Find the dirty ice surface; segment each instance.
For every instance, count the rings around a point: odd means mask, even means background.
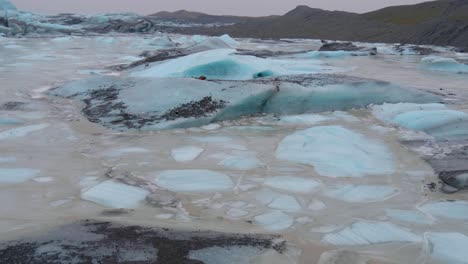
[[[241,233],[273,233],[287,240],[290,249],[282,253],[266,252],[254,247],[213,247],[187,252],[195,263],[316,263],[334,256],[345,256],[345,263],[466,263],[468,205],[466,189],[453,194],[441,193],[438,174],[426,160],[463,159],[468,139],[468,92],[466,88],[468,76],[451,48],[437,47],[447,59],[425,59],[420,55],[395,53],[392,45],[376,44],[381,52],[374,56],[350,56],[340,53],[321,54],[316,52],[321,44],[316,40],[270,40],[219,38],[173,35],[111,35],[102,36],[70,36],[55,38],[0,38],[0,200],[0,239],[14,239],[52,227],[83,219],[94,219],[148,226]],[[181,48],[205,44],[202,52],[139,66],[130,70],[116,71],[108,67],[137,61],[142,51]],[[267,50],[280,53],[261,57],[239,54],[235,49],[252,51]],[[424,156],[412,151],[412,147],[424,145],[433,156]],[[79,88],[103,87],[84,94]],[[220,110],[228,101],[234,101],[227,110]],[[201,75],[207,77],[206,81],[192,79]],[[408,135],[421,135],[414,141]],[[120,129],[130,125],[136,129]],[[183,121],[185,126],[174,125]]]

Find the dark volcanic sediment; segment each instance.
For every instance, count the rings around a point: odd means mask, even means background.
[[[190,252],[213,247],[223,249],[235,246],[256,248],[260,252],[270,249],[282,254],[286,249],[286,242],[277,236],[270,235],[244,234],[230,234],[211,232],[196,232],[178,231],[166,229],[147,228],[139,226],[124,226],[106,222],[99,222],[86,220],[76,223],[66,225],[37,237],[27,238],[20,240],[0,243],[0,263],[21,264],[68,263],[112,263],[167,264],[201,264],[205,262],[190,258]]]

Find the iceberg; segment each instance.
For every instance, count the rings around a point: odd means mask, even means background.
[[[276,156],[278,159],[313,166],[316,172],[323,176],[334,177],[361,177],[369,175],[383,175],[391,173],[394,171],[393,157],[389,149],[382,143],[376,140],[369,139],[365,136],[340,126],[320,126],[296,132],[282,140],[276,150]]]
[[[132,72],[131,76],[136,77],[195,77],[204,76],[209,79],[234,80],[246,80],[281,75],[316,73],[322,72],[327,70],[327,66],[321,66],[316,62],[305,62],[299,63],[295,61],[267,59],[258,58],[253,56],[243,56],[235,55],[236,50],[232,49],[214,49],[193,54],[175,59]]]
[[[0,11],[11,10],[17,10],[16,6],[12,4],[9,0],[0,0]]]
[[[48,92],[52,95],[82,100],[84,104],[83,112],[91,122],[96,122],[118,130],[155,130],[201,126],[222,121],[235,119],[245,116],[261,114],[288,115],[297,115],[284,118],[285,122],[309,124],[326,120],[318,116],[296,116],[306,113],[342,110],[366,107],[372,104],[381,104],[387,102],[411,102],[424,103],[438,101],[439,97],[426,93],[412,90],[378,81],[338,75],[312,74],[286,76],[275,78],[265,78],[261,80],[233,81],[220,80],[214,81],[206,81],[188,78],[157,78],[102,76],[71,82]]]
[[[227,175],[213,171],[207,170],[170,170],[161,172],[155,179],[154,183],[160,187],[175,192],[203,192],[226,191],[234,187],[232,180]]]
[[[460,62],[452,58],[448,58],[436,56],[430,56],[422,58],[421,62],[422,64],[422,68],[425,69],[436,71],[448,72],[459,73],[468,73],[468,65]]]
[[[322,238],[322,243],[338,246],[356,246],[369,245],[394,242],[408,242],[417,243],[422,241],[421,237],[407,230],[390,223],[383,222],[360,221],[362,222],[357,222],[346,228],[335,233],[326,234]]]
[[[400,103],[398,104],[385,104],[373,107],[373,114],[379,119],[385,122],[403,127],[409,129],[424,132],[438,139],[463,139],[468,138],[468,114],[463,112],[449,109],[443,104],[424,104]]]
[[[346,202],[357,203],[366,203],[371,202],[382,201],[390,198],[398,193],[397,189],[388,186],[366,185],[354,185],[348,184],[329,189],[326,191],[326,195],[335,199],[341,200]]]
[[[149,193],[150,192],[146,190],[138,187],[128,185],[110,180],[103,182],[98,184],[85,191],[83,191],[81,195],[81,199],[93,202],[101,205],[106,207],[115,208],[119,208],[132,209],[138,207],[144,200]]]

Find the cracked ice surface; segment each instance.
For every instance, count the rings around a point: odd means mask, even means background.
[[[383,222],[356,222],[349,227],[337,232],[324,235],[322,239],[323,243],[339,246],[350,246],[367,245],[394,242],[419,242],[423,239],[417,235],[405,229],[399,227],[391,223]]]
[[[312,165],[319,174],[330,177],[362,177],[368,175],[382,175],[394,172],[393,158],[389,149],[382,143],[375,140],[367,139],[365,136],[340,126],[320,126],[297,132],[285,138],[279,145],[276,151],[276,155],[278,159],[305,164]]]

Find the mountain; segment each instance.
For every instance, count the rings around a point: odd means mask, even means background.
[[[159,12],[149,16],[156,19],[162,20],[181,23],[206,24],[212,24],[216,23],[220,24],[224,24],[243,23],[258,19],[259,18],[235,16],[211,15],[197,12],[193,12],[184,10],[178,10],[180,11],[170,12],[165,11]]]
[[[154,15],[168,19],[179,19],[192,22],[199,21],[205,21],[236,24],[216,27],[199,27],[179,29],[181,33],[216,35],[227,33],[234,37],[277,38],[313,38],[320,39],[379,42],[423,44],[448,45],[464,47],[468,47],[468,0],[439,0],[412,5],[388,7],[376,11],[361,14],[339,11],[329,11],[310,7],[302,5],[281,16],[275,16],[255,18],[224,16],[216,16],[184,11],[180,11],[172,13],[164,12]]]

